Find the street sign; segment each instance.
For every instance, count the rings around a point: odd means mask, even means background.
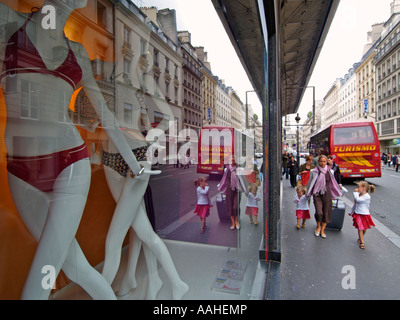
[[[211,120],[211,108],[208,108],[208,120]]]
[[[364,99],[364,113],[368,113],[368,106],[369,102],[368,99]]]

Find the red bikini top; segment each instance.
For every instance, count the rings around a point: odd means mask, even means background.
[[[37,50],[27,35],[26,30],[26,25],[30,20],[34,12],[29,17],[23,26],[14,33],[9,40],[6,47],[5,56],[2,73],[0,75],[0,80],[4,77],[10,75],[14,75],[18,73],[37,73],[53,75],[62,79],[69,83],[72,87],[75,90],[82,77],[82,70],[78,63],[68,41],[69,52],[64,62],[59,67],[54,70],[48,69]]]

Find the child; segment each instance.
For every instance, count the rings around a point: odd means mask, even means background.
[[[310,218],[310,214],[309,210],[308,199],[306,196],[307,190],[306,186],[297,186],[296,189],[297,194],[296,195],[294,201],[297,204],[296,209],[297,223],[296,228],[300,230],[300,222],[302,219],[302,228],[305,228],[306,220]]]
[[[371,228],[374,224],[369,211],[370,201],[371,198],[369,193],[373,193],[375,190],[375,185],[370,185],[365,181],[360,181],[362,182],[357,182],[358,188],[355,189],[353,193],[354,199],[354,205],[349,213],[353,218],[353,225],[358,231],[359,239],[356,241],[359,245],[360,249],[365,249],[364,237],[366,233],[366,230]]]
[[[194,213],[198,215],[200,217],[201,221],[201,229],[200,233],[202,234],[205,232],[206,226],[206,219],[210,214],[210,207],[212,207],[212,203],[209,194],[209,187],[207,183],[206,182],[206,178],[202,177],[196,180],[195,181],[195,186],[197,186],[197,197],[198,199],[196,207],[194,211]]]
[[[260,200],[257,196],[257,192],[258,188],[256,184],[250,184],[249,187],[249,191],[247,194],[247,200],[245,214],[249,216],[251,225],[252,223],[253,225],[253,216],[254,218],[254,225],[258,225],[257,219],[258,213],[258,201]]]

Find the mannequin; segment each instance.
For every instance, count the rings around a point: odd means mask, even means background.
[[[163,267],[172,284],[173,299],[180,300],[188,290],[188,286],[180,279],[167,248],[164,243],[153,230],[147,216],[143,198],[147,185],[150,174],[159,174],[161,171],[150,171],[150,164],[147,162],[140,162],[146,169],[143,175],[134,179],[124,178],[122,183],[119,173],[106,166],[104,167],[107,180],[112,194],[120,194],[116,209],[110,226],[106,241],[106,255],[102,274],[111,284],[118,270],[120,260],[122,243],[130,227],[134,230],[138,237],[144,243],[144,251],[149,273],[149,285],[147,293],[147,299],[155,299],[156,295],[162,284],[158,276],[157,267],[157,262],[152,259],[150,252],[146,249],[150,249]],[[122,284],[123,291],[120,290],[120,294],[126,293],[130,288],[134,288],[136,284],[134,277],[135,268],[140,244],[138,242],[133,246],[134,241],[130,241],[128,268]]]
[[[110,190],[117,204],[107,236],[105,258],[102,274],[107,280],[111,284],[114,279],[119,267],[121,256],[121,250],[124,239],[128,231],[130,239],[127,270],[123,280],[118,295],[128,294],[129,290],[136,287],[135,272],[141,244],[143,244],[149,279],[149,284],[146,299],[155,299],[158,292],[161,287],[162,282],[158,275],[157,259],[164,269],[172,285],[173,299],[181,299],[189,288],[180,278],[167,248],[164,243],[153,230],[147,215],[143,197],[148,186],[150,175],[160,174],[161,170],[151,171],[151,165],[152,159],[147,156],[157,149],[160,153],[165,147],[158,142],[152,143],[147,154],[149,143],[141,133],[140,125],[142,118],[141,109],[147,109],[146,99],[153,99],[153,104],[157,106],[158,110],[166,116],[152,133],[156,132],[163,133],[169,128],[169,119],[174,119],[174,115],[165,99],[150,97],[137,88],[143,88],[154,82],[152,74],[154,60],[149,51],[145,55],[146,64],[139,56],[135,56],[134,61],[136,72],[130,74],[135,92],[130,94],[132,106],[132,120],[129,128],[132,134],[126,134],[126,139],[139,162],[145,169],[143,175],[134,179],[129,179],[125,164],[121,162],[120,156],[112,141],[102,141],[104,170]],[[145,132],[152,131],[147,118]],[[149,28],[148,33],[148,40],[152,36]],[[148,134],[147,139],[153,138],[152,134]]]
[[[149,284],[146,299],[155,299],[158,292],[161,287],[162,282],[158,275],[157,262],[154,258],[158,259],[172,283],[173,299],[180,300],[188,290],[187,284],[182,281],[179,276],[166,246],[154,231],[149,221],[143,199],[148,183],[150,175],[161,174],[159,170],[151,171],[151,163],[147,159],[147,143],[144,136],[136,135],[136,139],[126,138],[133,151],[145,169],[143,175],[132,180],[124,169],[126,168],[112,142],[103,142],[103,159],[105,175],[111,192],[117,204],[107,236],[105,261],[102,273],[110,284],[114,279],[119,267],[123,241],[130,228],[130,240],[127,270],[118,295],[128,294],[129,290],[136,287],[135,274],[140,248],[142,241],[149,277]],[[134,112],[143,104],[139,98],[136,102],[133,114],[137,116],[133,123],[138,125],[140,112]],[[159,106],[165,114],[170,113],[166,105]],[[163,149],[157,142],[152,145],[152,149]],[[131,128],[139,132],[138,126]],[[138,238],[133,241],[135,232]]]
[[[115,120],[113,114],[109,111],[93,76],[90,61],[83,46],[68,40],[63,33],[65,23],[74,9],[85,7],[88,0],[77,0],[66,3],[56,0],[46,0],[42,6],[51,5],[56,13],[56,29],[44,29],[40,23],[46,16],[40,9],[29,14],[20,14],[0,3],[0,13],[2,21],[9,21],[0,35],[0,79],[7,108],[7,123],[5,133],[9,187],[18,211],[27,228],[39,243],[21,296],[22,299],[47,299],[51,289],[43,289],[41,282],[44,276],[41,272],[43,266],[50,265],[54,267],[57,275],[61,268],[71,280],[79,284],[95,299],[116,299],[114,292],[108,283],[87,261],[75,237],[85,205],[90,184],[90,164],[86,147],[78,131],[68,115],[68,105],[73,92],[82,84],[105,129],[136,178],[143,172],[120,131],[114,124]],[[58,52],[58,59],[53,57],[54,49],[65,49]],[[98,123],[93,122],[88,129],[94,129]],[[23,37],[24,41],[18,42],[19,37]]]

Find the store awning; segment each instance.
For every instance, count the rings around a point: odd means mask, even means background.
[[[282,115],[296,113],[305,91],[319,55],[340,0],[258,0],[242,0],[238,1],[224,0],[212,0],[215,8],[247,73],[255,91],[261,92],[265,86],[264,47],[265,49],[263,30],[261,21],[265,20],[271,33],[276,33],[276,40],[280,49],[279,54],[281,82],[282,102]],[[264,12],[259,12],[262,7]],[[276,25],[274,20],[278,21]]]

